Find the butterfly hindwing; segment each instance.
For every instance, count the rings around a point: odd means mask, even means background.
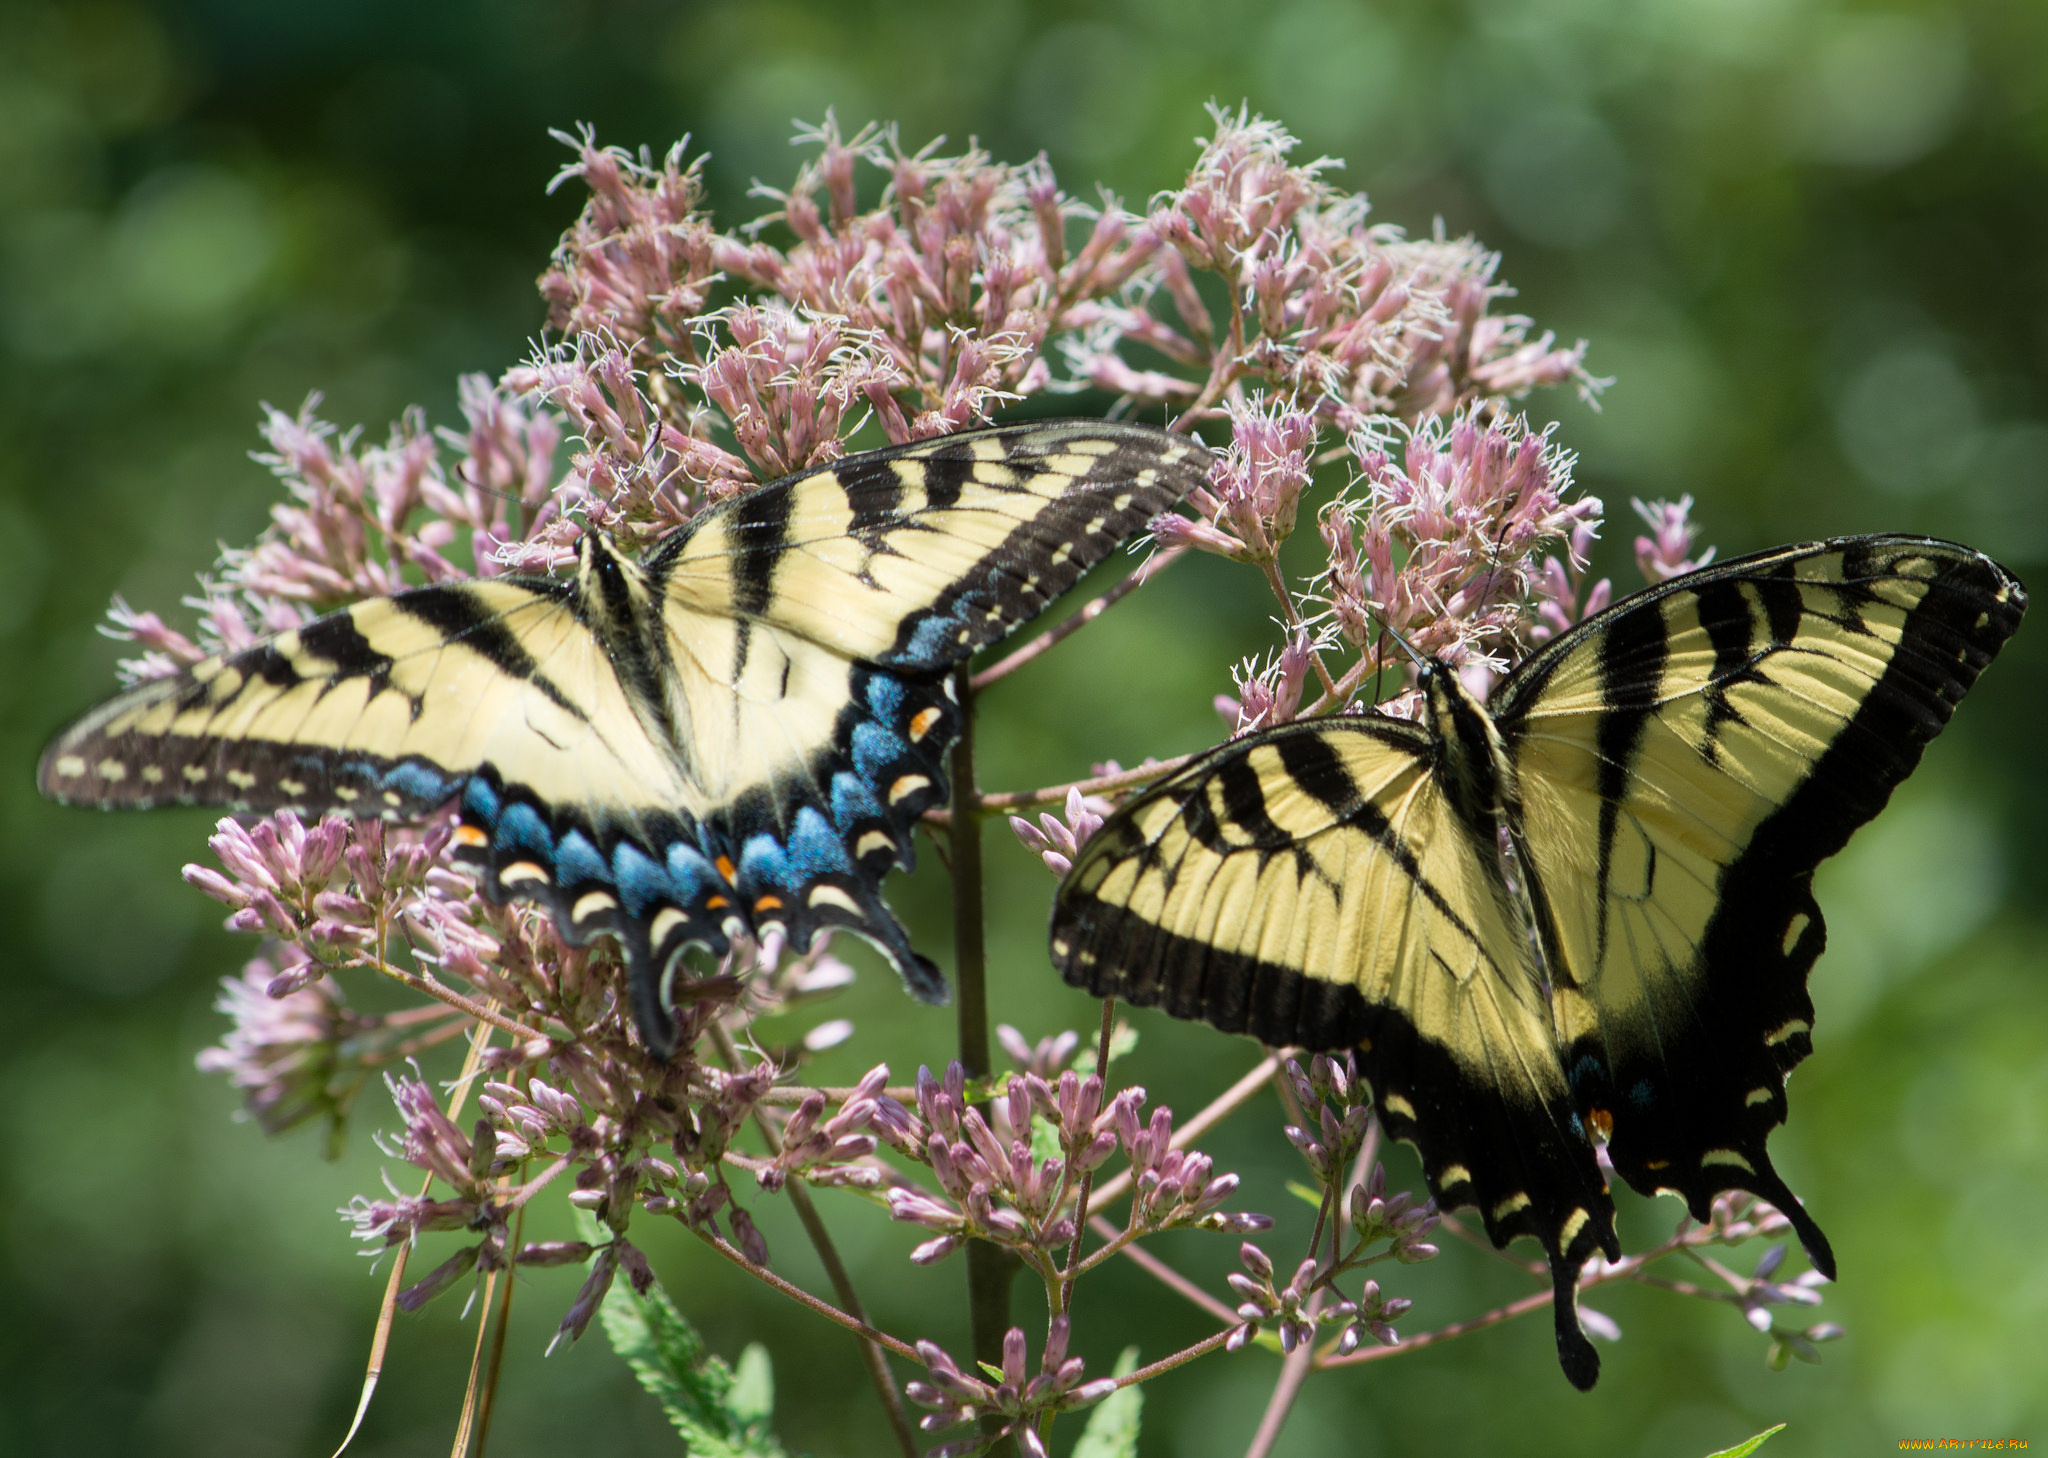
[[[1227,746],[1127,805],[1082,850],[1055,906],[1051,950],[1068,982],[1288,1047],[1353,1049],[1388,1132],[1417,1146],[1431,1190],[1445,1205],[1476,1205],[1496,1244],[1526,1233],[1547,1249],[1557,1287],[1559,1353],[1582,1386],[1598,1368],[1571,1304],[1577,1271],[1596,1249],[1618,1256],[1611,1204],[1552,1048],[1545,990],[1523,964],[1524,924],[1498,873],[1496,843],[1458,818],[1432,772],[1432,746],[1420,727],[1379,717],[1295,724]]]
[[[1982,554],[1927,539],[1891,537],[1816,544],[1729,562],[1629,600],[1527,662],[1494,696],[1524,799],[1524,845],[1539,871],[1558,966],[1557,1031],[1578,1106],[1589,1123],[1610,1131],[1609,1157],[1636,1189],[1678,1191],[1698,1218],[1721,1189],[1745,1189],[1767,1198],[1791,1217],[1816,1265],[1832,1274],[1828,1243],[1771,1166],[1764,1142],[1786,1113],[1784,1079],[1812,1046],[1807,976],[1826,939],[1810,884],[1817,865],[1880,809],[2016,625],[2025,602],[2017,582]]]
[[[638,1025],[650,1046],[665,1055],[674,1037],[663,982],[678,952],[694,943],[722,953],[733,934],[779,931],[800,951],[822,927],[843,927],[876,942],[922,998],[944,1000],[944,979],[914,949],[879,894],[884,873],[909,861],[917,817],[948,798],[944,762],[961,722],[949,674],[976,649],[1013,631],[1204,476],[1209,458],[1199,444],[1151,428],[1117,423],[1050,423],[972,432],[867,454],[753,490],[701,515],[634,563],[597,535],[584,537],[574,580],[504,578],[429,587],[355,605],[279,637],[129,691],[69,728],[44,754],[39,783],[54,799],[113,807],[175,802],[415,818],[453,800],[460,813],[455,848],[482,868],[489,896],[540,901],[573,943],[607,932],[623,943]]]

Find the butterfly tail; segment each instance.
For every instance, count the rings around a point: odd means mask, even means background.
[[[1580,1391],[1590,1391],[1597,1382],[1601,1364],[1599,1354],[1585,1333],[1578,1317],[1577,1282],[1583,1262],[1569,1259],[1566,1251],[1553,1246],[1548,1252],[1553,1284],[1553,1300],[1557,1349],[1560,1364],[1568,1380]]]

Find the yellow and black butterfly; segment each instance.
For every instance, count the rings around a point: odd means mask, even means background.
[[[801,951],[820,927],[845,927],[878,945],[920,999],[944,1001],[945,980],[911,945],[877,890],[892,865],[910,865],[916,817],[948,796],[944,762],[960,720],[947,670],[1036,615],[1127,537],[1202,479],[1210,459],[1200,444],[1139,425],[1074,422],[986,429],[863,454],[753,490],[702,514],[635,563],[598,534],[583,537],[573,579],[514,576],[426,587],[363,603],[115,697],[64,732],[42,756],[39,787],[56,800],[121,808],[183,802],[411,819],[454,801],[461,818],[454,845],[482,868],[488,896],[541,901],[573,943],[607,931],[624,945],[636,1021],[648,1046],[666,1056],[674,1043],[664,979],[686,945],[725,950],[733,933],[779,930]]]
[[[1698,1219],[1721,1190],[1749,1190],[1784,1211],[1820,1272],[1835,1271],[1829,1244],[1769,1162],[1766,1137],[1786,1117],[1785,1076],[1811,1049],[1807,975],[1825,940],[1811,876],[1884,803],[2018,624],[2027,600],[2020,582],[1985,555],[1937,540],[1873,535],[1790,547],[1687,574],[1620,602],[1543,647],[1478,700],[1442,663],[1421,670],[1426,709],[1417,723],[1375,713],[1298,722],[1229,743],[1132,799],[1084,846],[1058,895],[1051,926],[1052,957],[1070,983],[1283,1045],[1354,1050],[1386,1130],[1418,1148],[1431,1192],[1445,1207],[1476,1206],[1495,1245],[1526,1234],[1545,1247],[1553,1276],[1559,1358],[1574,1385],[1590,1388],[1600,1365],[1576,1318],[1576,1276],[1593,1251],[1621,1256],[1595,1141],[1634,1189],[1678,1193]]]

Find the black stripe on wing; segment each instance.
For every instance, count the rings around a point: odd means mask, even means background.
[[[1717,904],[1692,968],[1667,971],[1684,982],[1685,999],[1663,1005],[1653,1050],[1615,1059],[1598,1034],[1579,1037],[1565,1055],[1575,1101],[1587,1119],[1613,1129],[1608,1151],[1617,1170],[1638,1190],[1679,1192],[1695,1218],[1707,1219],[1715,1194],[1746,1189],[1774,1204],[1791,1220],[1817,1270],[1834,1274],[1832,1247],[1775,1170],[1766,1151],[1767,1135],[1786,1118],[1785,1079],[1810,1051],[1813,1010],[1806,979],[1825,943],[1824,921],[1811,891],[1815,869],[1881,810],[2018,623],[2027,601],[2021,585],[1993,561],[1966,549],[1908,538],[1867,538],[1732,563],[1697,585],[1698,615],[1715,649],[1715,678],[1703,692],[1711,709],[1737,681],[1798,692],[1777,651],[1825,650],[1830,633],[1872,638],[1860,610],[1885,600],[1882,583],[1899,580],[1902,560],[1940,563],[1909,613],[1885,668],[1788,800],[1766,819],[1720,876]],[[1610,714],[1633,715],[1638,729],[1655,710],[1632,705],[1630,674],[1645,682],[1662,659],[1663,615],[1652,609],[1620,618],[1637,647],[1627,654],[1602,652]],[[1793,580],[1800,562],[1833,550],[1842,553],[1842,581]],[[1628,785],[1610,788],[1605,764],[1601,786],[1611,812]],[[1835,599],[1840,610],[1817,615],[1810,605],[1816,593]],[[1749,584],[1762,611],[1758,622],[1737,583]],[[1539,897],[1576,894],[1564,887],[1537,886]],[[1716,757],[1712,739],[1699,752]]]
[[[1270,1046],[1334,1051],[1353,1048],[1386,1133],[1416,1147],[1432,1194],[1443,1208],[1476,1207],[1496,1248],[1526,1234],[1543,1246],[1553,1278],[1557,1349],[1567,1377],[1582,1390],[1594,1385],[1600,1361],[1576,1321],[1576,1280],[1585,1263],[1596,1251],[1620,1259],[1612,1202],[1576,1113],[1567,1104],[1517,1103],[1494,1084],[1474,1076],[1447,1047],[1422,1033],[1401,1009],[1368,1001],[1358,987],[1306,976],[1299,970],[1215,947],[1208,942],[1171,933],[1124,908],[1075,889],[1070,881],[1056,904],[1051,935],[1052,959],[1067,982],[1099,997],[1112,996],[1250,1035]],[[1097,835],[1122,833],[1104,849],[1112,856],[1135,854],[1135,826],[1111,824]]]
[[[1047,500],[969,572],[963,573],[930,604],[902,620],[894,646],[877,660],[885,666],[929,670],[957,662],[1033,618],[1132,535],[1203,481],[1212,459],[1201,444],[1146,427],[1080,421],[1071,425],[1031,425],[987,433],[1005,447],[1004,465],[1028,475],[1044,475],[1047,459],[1064,454],[1075,441],[1114,441],[1058,496]],[[925,492],[935,508],[957,503],[971,481],[980,489],[1029,493],[1028,486],[997,487],[977,477],[976,447],[985,437],[979,434],[947,438],[923,453]],[[871,470],[847,486],[857,520],[887,521],[885,499],[898,488],[882,479],[891,472]]]

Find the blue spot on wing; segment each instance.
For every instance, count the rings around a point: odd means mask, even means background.
[[[773,834],[760,833],[749,837],[744,843],[739,860],[739,880],[751,884],[765,883],[784,889],[793,889],[799,882],[784,846]]]
[[[383,775],[383,784],[386,789],[420,802],[437,804],[449,799],[454,789],[454,781],[428,766],[417,762],[406,762],[394,766]]]
[[[854,773],[842,771],[834,775],[831,785],[832,815],[842,832],[850,832],[854,826],[864,821],[882,818],[882,806],[871,784]]]
[[[557,846],[555,876],[558,883],[566,887],[595,882],[610,884],[609,867],[597,848],[581,831],[572,830],[561,838]]]
[[[900,757],[905,747],[904,740],[875,723],[863,723],[856,726],[852,736],[852,749],[856,773],[872,785],[887,767]]]
[[[553,839],[541,815],[531,805],[515,802],[506,808],[497,823],[495,839],[498,846],[506,851],[523,852],[544,861],[551,859],[553,852]]]
[[[664,868],[637,845],[623,841],[614,852],[612,866],[614,883],[618,888],[622,904],[629,915],[638,918],[645,916],[649,908],[669,893],[670,878]]]
[[[903,652],[897,656],[899,660],[908,660],[921,667],[937,668],[952,662],[958,655],[957,623],[948,615],[933,615],[920,622],[914,630]]]
[[[1637,1108],[1647,1108],[1655,1102],[1655,1089],[1649,1080],[1643,1078],[1633,1085],[1629,1091],[1629,1099]]]
[[[866,698],[876,717],[888,723],[893,723],[899,719],[906,695],[903,683],[890,675],[876,673],[870,676],[866,686]]]
[[[802,885],[826,875],[849,870],[850,866],[845,845],[820,811],[810,805],[798,811],[788,846],[789,859]]]
[[[502,802],[495,788],[481,776],[472,776],[465,787],[462,802],[463,812],[479,823],[488,826],[495,825],[502,810]]]
[[[677,905],[688,907],[723,887],[723,879],[708,859],[693,847],[681,842],[669,845],[667,856],[667,867],[670,887]]]

